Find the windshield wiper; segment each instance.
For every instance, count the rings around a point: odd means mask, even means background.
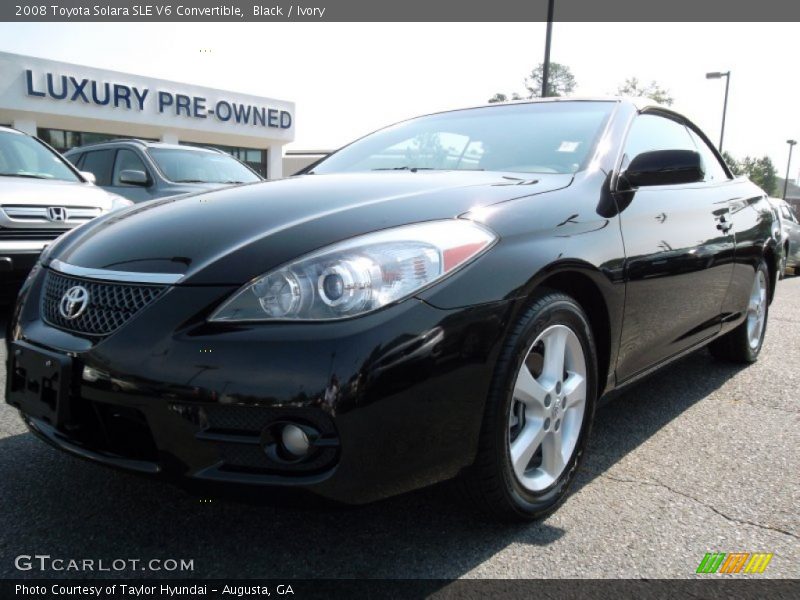
[[[411,172],[414,172],[422,170],[457,171],[483,171],[486,169],[480,168],[474,168],[470,169],[456,168],[444,169],[428,167],[416,167],[402,166],[398,167],[375,168],[371,171],[396,171],[407,170]]]
[[[420,170],[437,170],[429,167],[419,167],[401,166],[398,167],[375,168],[371,171],[392,171],[407,170],[411,172],[416,172]]]
[[[25,178],[46,179],[50,179],[49,177],[41,175],[26,173],[0,173],[0,176],[14,177]]]
[[[207,183],[206,181],[197,179],[178,179],[180,180],[175,180],[176,183]]]

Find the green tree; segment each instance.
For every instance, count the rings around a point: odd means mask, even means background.
[[[568,66],[555,62],[551,62],[549,72],[546,96],[550,97],[557,96],[562,96],[570,94],[576,86],[576,80]],[[528,92],[528,98],[541,97],[543,76],[544,63],[540,63],[530,74],[525,80],[525,85]]]
[[[751,181],[763,189],[767,194],[772,196],[776,195],[777,189],[777,170],[771,160],[767,155],[760,158],[746,156],[739,164],[742,174],[747,176]]]
[[[729,152],[723,150],[722,155],[723,159],[729,167],[732,172],[735,176],[739,176],[744,174],[740,164]]]
[[[661,87],[655,80],[646,85],[641,83],[637,77],[626,78],[624,83],[617,88],[617,95],[637,97],[647,97],[660,104],[667,106],[672,106],[674,99],[667,89]]]
[[[576,81],[569,67],[559,63],[551,62],[548,78],[547,96],[561,96],[570,94],[576,87]],[[497,93],[489,99],[489,103],[506,102],[510,100],[531,99],[541,97],[544,63],[540,63],[524,80],[526,91],[523,95],[516,93],[511,94],[510,99],[507,94]]]
[[[496,93],[493,97],[489,99],[488,103],[500,103],[507,102],[511,100],[519,100],[523,98],[517,93],[512,93],[510,99],[506,94],[500,93]]]

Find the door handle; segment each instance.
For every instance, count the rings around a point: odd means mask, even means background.
[[[722,231],[723,233],[727,233],[732,227],[734,223],[727,221],[725,214],[719,216],[719,221],[716,226],[718,230]]]

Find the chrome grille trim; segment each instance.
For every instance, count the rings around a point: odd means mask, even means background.
[[[50,263],[49,268],[62,273],[86,279],[105,281],[113,281],[131,283],[168,285],[174,284],[183,278],[183,274],[159,273],[147,273],[124,271],[120,271],[81,267],[69,264],[56,259]]]
[[[47,210],[50,206],[40,205],[6,205],[0,208],[5,214],[9,221],[50,223],[51,222],[47,217]],[[59,206],[65,209],[66,213],[66,222],[83,222],[88,221],[102,214],[102,209],[98,207],[82,206],[62,206],[54,203],[53,206]]]
[[[0,240],[27,240],[31,241],[36,240],[54,240],[63,234],[69,231],[69,229],[59,228],[4,228],[0,227]]]
[[[51,270],[46,272],[42,291],[40,308],[42,319],[50,325],[82,337],[101,338],[113,333],[159,297],[167,290],[168,286],[144,285],[86,280],[64,275]],[[89,299],[85,311],[75,318],[67,318],[59,310],[60,304],[66,292],[76,286],[84,287]]]

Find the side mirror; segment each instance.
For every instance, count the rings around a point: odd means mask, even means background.
[[[94,174],[94,173],[87,171],[80,171],[80,174],[82,178],[86,180],[90,183],[92,184],[96,184],[96,178]]]
[[[662,150],[641,153],[632,160],[623,175],[632,187],[684,184],[702,181],[704,177],[704,171],[700,154],[690,150]]]
[[[149,178],[145,172],[140,170],[122,170],[119,175],[119,182],[124,184],[140,186],[147,186],[149,182]]]

